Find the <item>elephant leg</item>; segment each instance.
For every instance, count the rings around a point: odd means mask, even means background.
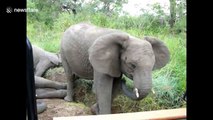
[[[118,95],[121,90],[121,83],[120,78],[115,78],[113,81],[112,97],[111,104],[113,102],[114,98]],[[91,112],[94,114],[98,113],[98,107],[97,103],[96,103],[92,105],[91,108]],[[93,84],[93,92],[95,93],[96,88],[95,87],[95,81]]]
[[[35,76],[35,84],[36,88],[49,88],[62,89],[66,89],[67,88],[67,84],[66,83],[62,83],[54,81],[49,80],[41,77]]]
[[[37,100],[37,106],[36,104],[37,108],[37,114],[39,114],[43,112],[47,109],[47,107],[46,103],[45,103],[41,101]]]
[[[98,114],[98,108],[99,110],[97,103],[96,103],[92,105],[91,108],[91,112],[94,114]],[[92,86],[92,90],[95,95],[96,93],[96,87],[95,83],[96,83],[94,79]]]
[[[111,114],[111,108],[112,92],[113,78],[107,75],[102,74],[95,71],[94,72],[94,76],[96,96],[97,106],[96,114]]]
[[[95,95],[96,93],[96,83],[94,79],[92,86],[92,91]]]
[[[74,92],[74,88],[73,90],[75,76],[76,75],[72,74],[72,72],[69,67],[70,67],[66,60],[66,58],[64,58],[63,54],[61,54],[62,60],[62,62],[64,69],[67,79],[67,94],[65,98],[64,96],[64,100],[66,101],[70,101],[69,102],[73,101]]]
[[[112,95],[112,103],[114,99],[117,95],[118,95],[121,90],[121,82],[120,78],[116,78],[113,80],[113,84]]]
[[[37,94],[36,98],[38,99],[53,98],[64,98],[66,95],[67,94],[67,90],[52,90],[40,89],[36,89],[36,96]]]
[[[69,102],[73,101],[74,91],[73,87],[74,85],[73,86],[74,82],[73,83],[74,79],[74,75],[67,75],[67,94],[65,98],[64,99],[65,101],[69,101]]]

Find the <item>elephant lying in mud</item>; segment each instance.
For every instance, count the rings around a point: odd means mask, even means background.
[[[142,39],[137,38],[126,33],[115,29],[103,28],[95,26],[91,24],[83,23],[78,23],[80,24],[73,25],[66,30],[62,38],[61,43],[61,50],[60,48],[62,64],[65,70],[65,73],[67,77],[68,86],[67,87],[67,95],[64,99],[67,101],[73,101],[73,90],[74,82],[78,77],[87,79],[94,80],[93,90],[96,95],[96,101],[97,103],[92,106],[92,111],[94,111],[98,114],[111,114],[111,104],[116,94],[120,87],[121,87],[125,95],[134,100],[141,100],[146,97],[149,93],[152,87],[152,71],[155,69],[159,69],[163,67],[168,63],[170,58],[169,51],[166,45],[160,40],[156,38],[152,37],[145,37]],[[133,80],[134,85],[134,89],[131,91],[127,89],[125,82],[122,82],[122,76],[123,74]]]
[[[49,52],[42,49],[34,45],[32,45],[33,51],[34,72],[35,78],[35,84],[36,88],[37,98],[60,98],[64,97],[65,90],[59,90],[62,89],[66,89],[67,85],[63,83],[61,83],[54,81],[49,80],[41,77],[44,73],[46,71],[50,68],[53,67],[58,67],[61,63],[60,57],[54,53]],[[43,89],[45,88],[50,88],[48,89]],[[52,87],[52,91],[51,89]]]
[[[67,84],[54,81],[46,79],[41,77],[48,69],[52,67],[56,67],[60,65],[61,63],[61,61],[58,55],[57,54],[46,51],[34,45],[32,45],[33,55],[34,69],[35,81],[36,93],[36,97],[37,99],[54,98],[63,98],[66,96],[67,90],[66,92]],[[46,108],[46,104],[41,101],[37,101],[37,113],[39,113],[43,112]]]

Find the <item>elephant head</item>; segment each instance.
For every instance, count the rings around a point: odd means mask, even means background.
[[[46,55],[48,60],[49,60],[53,67],[54,66],[60,66],[61,64],[61,57],[59,53],[55,53],[47,52],[46,50]]]
[[[152,85],[152,70],[161,68],[167,64],[169,60],[169,49],[165,46],[163,42],[153,37],[144,37],[144,39],[139,39],[122,32],[114,32],[102,36],[95,40],[95,41],[89,50],[89,59],[92,65],[94,70],[108,75],[112,77],[119,77],[124,74],[133,80],[134,86],[133,92],[128,90],[125,84],[122,84],[122,88],[125,94],[132,99],[136,100],[140,100],[147,96],[151,89]]]
[[[61,64],[61,59],[59,54],[58,56],[58,54],[46,51],[43,49],[37,46],[33,45],[32,44],[33,52],[33,58],[35,73],[36,76],[42,76],[45,71],[51,67],[53,67],[60,66]]]

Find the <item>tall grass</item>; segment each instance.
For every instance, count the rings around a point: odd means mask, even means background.
[[[49,27],[42,22],[34,21],[27,16],[27,35],[30,40],[32,44],[35,44],[44,49],[48,51],[55,52],[59,52],[60,42],[62,36],[64,31],[71,25],[81,22],[89,22],[102,27],[108,27],[122,30],[134,36],[141,38],[144,36],[153,36],[158,38],[164,42],[168,46],[170,53],[170,62],[164,67],[162,69],[153,71],[153,89],[156,93],[151,93],[143,100],[139,102],[132,101],[126,97],[121,95],[116,98],[114,102],[119,107],[125,112],[130,112],[139,111],[160,109],[169,108],[173,108],[185,106],[185,102],[180,99],[182,95],[186,88],[186,38],[185,33],[175,34],[171,34],[166,26],[162,27],[158,26],[155,18],[150,18],[150,16],[143,16],[135,17],[125,16],[119,17],[115,15],[110,17],[108,17],[101,13],[91,14],[82,14],[80,13],[75,16],[65,13],[59,14],[57,19],[54,20],[53,26]],[[131,82],[129,79],[128,81],[129,85]],[[136,106],[134,108],[130,109],[132,106]]]

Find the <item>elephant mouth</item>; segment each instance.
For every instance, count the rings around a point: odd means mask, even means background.
[[[125,76],[129,78],[129,79],[133,81],[133,75],[131,74],[125,74]],[[125,81],[124,78],[123,80]]]
[[[141,100],[147,96],[147,93],[143,91],[147,91],[146,90],[140,89],[135,87],[132,89],[127,86],[129,85],[127,85],[125,80],[120,80],[122,81],[121,84],[122,90],[125,95],[131,99],[136,100]]]
[[[133,90],[129,90],[128,86],[126,85],[126,81],[124,80],[122,80],[121,84],[122,82],[122,89],[125,95],[130,98],[135,100],[139,100],[138,99],[140,96],[138,88],[134,88]]]

